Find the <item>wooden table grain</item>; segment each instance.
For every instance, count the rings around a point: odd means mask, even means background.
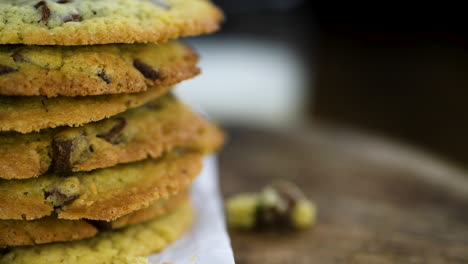
[[[319,207],[318,223],[313,229],[303,232],[250,232],[230,231],[237,264],[270,263],[293,263],[297,264],[322,263],[382,264],[393,263],[468,263],[468,174],[439,159],[425,153],[397,143],[343,129],[318,127],[278,132],[250,129],[228,129],[230,139],[220,156],[220,170],[223,195],[228,196],[234,193],[257,190],[274,179],[287,179],[298,184]]]

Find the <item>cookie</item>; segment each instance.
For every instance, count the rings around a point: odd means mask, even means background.
[[[134,212],[109,222],[99,221],[90,222],[85,220],[63,220],[56,217],[52,216],[30,221],[18,220],[0,220],[0,248],[4,247],[21,246],[79,240],[95,236],[99,230],[105,230],[118,229],[137,224],[142,223],[163,215],[175,209],[188,199],[188,194],[184,192],[167,200],[162,200],[154,203],[148,207]]]
[[[78,0],[4,0],[0,4],[0,44],[55,45],[85,45],[119,43],[145,43],[152,42],[159,43],[185,36],[192,36],[212,32],[218,29],[223,16],[220,10],[207,0]]]
[[[39,264],[59,263],[76,264],[95,264],[138,263],[147,263],[142,257],[162,250],[179,237],[186,231],[193,221],[193,212],[189,204],[186,203],[169,214],[151,221],[141,224],[133,226],[117,231],[103,232],[92,238],[79,241],[41,245],[29,247],[21,247],[13,248],[2,255],[0,254],[0,264],[28,264],[32,263]]]
[[[2,46],[0,53],[0,94],[15,96],[45,96],[49,97],[64,96],[68,97],[142,92],[152,87],[158,88],[168,86],[197,75],[200,71],[197,67],[198,57],[194,50],[178,41],[159,45],[152,44],[79,46],[73,47],[56,46],[52,47],[12,45]]]
[[[157,217],[163,215],[172,209],[175,208],[184,202],[188,200],[188,193],[189,192],[185,191],[167,200],[163,200],[153,203],[149,207],[142,209],[121,217],[113,221],[108,222],[100,221],[95,223],[99,228],[110,229],[118,229],[148,221]]]
[[[151,88],[145,92],[130,94],[107,95],[83,97],[66,97],[48,98],[40,96],[26,97],[14,97],[6,96],[0,97],[0,131],[14,131],[24,133],[38,132],[43,129],[64,126],[80,126],[84,124],[105,119],[125,111],[128,109],[140,106],[159,97],[169,90],[172,87]]]
[[[71,220],[60,220],[52,216],[33,221],[11,220],[0,220],[0,248],[15,246],[20,246],[40,244],[62,241],[72,241],[92,237],[96,235],[98,231],[96,227],[85,221],[81,220],[77,221]]]
[[[142,161],[84,173],[76,173],[67,177],[51,174],[44,175],[38,178],[25,180],[0,180],[0,205],[0,220],[32,220],[42,218],[55,213],[59,219],[75,220],[82,219],[111,221],[135,211],[148,207],[151,203],[161,200],[168,199],[187,189],[202,168],[202,155],[195,152],[185,152],[177,151],[168,154],[159,159],[149,159]]]
[[[7,179],[24,179],[36,177],[50,170],[60,174],[66,174],[72,172],[87,171],[145,159],[149,157],[158,158],[164,153],[178,147],[190,148],[206,152],[210,152],[217,149],[223,141],[223,136],[218,128],[197,115],[171,95],[167,95],[161,98],[108,119],[75,128],[61,128],[45,130],[41,132],[28,134],[4,133],[0,135],[0,178]]]

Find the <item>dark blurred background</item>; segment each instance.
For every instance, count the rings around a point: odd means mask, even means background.
[[[332,3],[328,4],[297,0],[264,0],[258,1],[236,0],[216,0],[226,13],[227,19],[222,31],[216,35],[188,41],[197,47],[202,56],[201,66],[205,74],[180,89],[184,97],[200,103],[202,108],[226,126],[238,126],[289,127],[320,123],[348,126],[411,144],[462,165],[468,164],[468,124],[465,120],[465,101],[468,95],[468,55],[465,17],[460,6],[427,3],[411,6],[406,3],[391,2],[387,4]]]

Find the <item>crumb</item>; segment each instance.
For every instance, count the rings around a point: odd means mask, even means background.
[[[266,187],[258,193],[242,193],[229,198],[225,203],[226,207],[228,227],[247,230],[256,229],[264,229],[285,228],[301,230],[310,228],[315,224],[317,211],[315,204],[311,201],[307,199],[300,189],[295,185],[289,182],[278,182]]]

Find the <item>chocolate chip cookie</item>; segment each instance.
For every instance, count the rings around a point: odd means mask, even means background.
[[[184,36],[192,36],[212,32],[218,29],[223,17],[221,11],[208,1],[202,0],[65,0],[2,0],[0,6],[0,44],[56,45],[84,45],[118,43],[133,43],[162,42]]]
[[[111,117],[128,109],[140,106],[161,96],[172,88],[169,86],[164,87],[152,88],[145,92],[130,94],[107,95],[83,97],[66,97],[48,98],[40,96],[24,97],[0,96],[0,131],[14,131],[22,133],[26,133],[37,132],[43,129],[64,126],[68,126],[72,127],[77,126]]]
[[[195,152],[186,152],[178,150],[170,153],[159,159],[148,159],[143,161],[106,168],[84,173],[76,173],[66,177],[51,173],[34,179],[22,180],[0,180],[0,220],[33,220],[56,214],[59,219],[75,220],[82,219],[111,221],[135,211],[148,207],[152,203],[172,197],[187,189],[202,168],[202,154]]]
[[[0,178],[7,179],[24,179],[36,177],[49,171],[62,175],[80,171],[87,171],[145,159],[149,157],[158,158],[164,153],[180,147],[198,150],[202,152],[210,152],[219,148],[223,141],[223,135],[217,127],[194,113],[186,106],[180,103],[176,98],[169,94],[161,98],[107,119],[97,122],[87,124],[81,127],[48,129],[38,133],[22,134],[11,132],[0,134]]]
[[[113,221],[97,221],[75,220],[67,220],[59,219],[55,216],[51,216],[31,221],[17,220],[0,220],[0,247],[22,246],[79,240],[95,236],[99,230],[102,231],[121,228],[145,222],[165,214],[176,208],[188,200],[188,194],[183,192],[167,200],[158,201],[145,208],[121,217]]]
[[[148,264],[142,257],[162,250],[183,234],[191,224],[193,220],[193,212],[189,204],[186,203],[175,210],[168,214],[154,220],[145,223],[132,226],[116,232],[103,232],[92,238],[73,242],[48,244],[31,247],[17,247],[11,249],[5,253],[0,253],[0,264],[45,264],[56,263],[79,264],[135,264],[137,263]]]
[[[48,98],[40,96],[24,97],[0,96],[0,132],[5,131],[14,131],[22,133],[26,133],[37,132],[43,129],[64,126],[76,127],[88,123],[105,119],[118,114],[126,110],[140,106],[161,96],[173,87],[167,86],[165,87],[151,88],[144,92],[129,94],[105,95],[81,97],[66,97]]]
[[[142,92],[152,87],[157,88],[169,86],[197,75],[200,71],[197,67],[198,57],[194,50],[179,42],[171,42],[166,44],[151,44],[78,46],[74,47],[52,46],[54,47],[13,45],[2,46],[0,53],[0,95],[31,96],[44,96],[48,97],[65,96],[83,96]]]

